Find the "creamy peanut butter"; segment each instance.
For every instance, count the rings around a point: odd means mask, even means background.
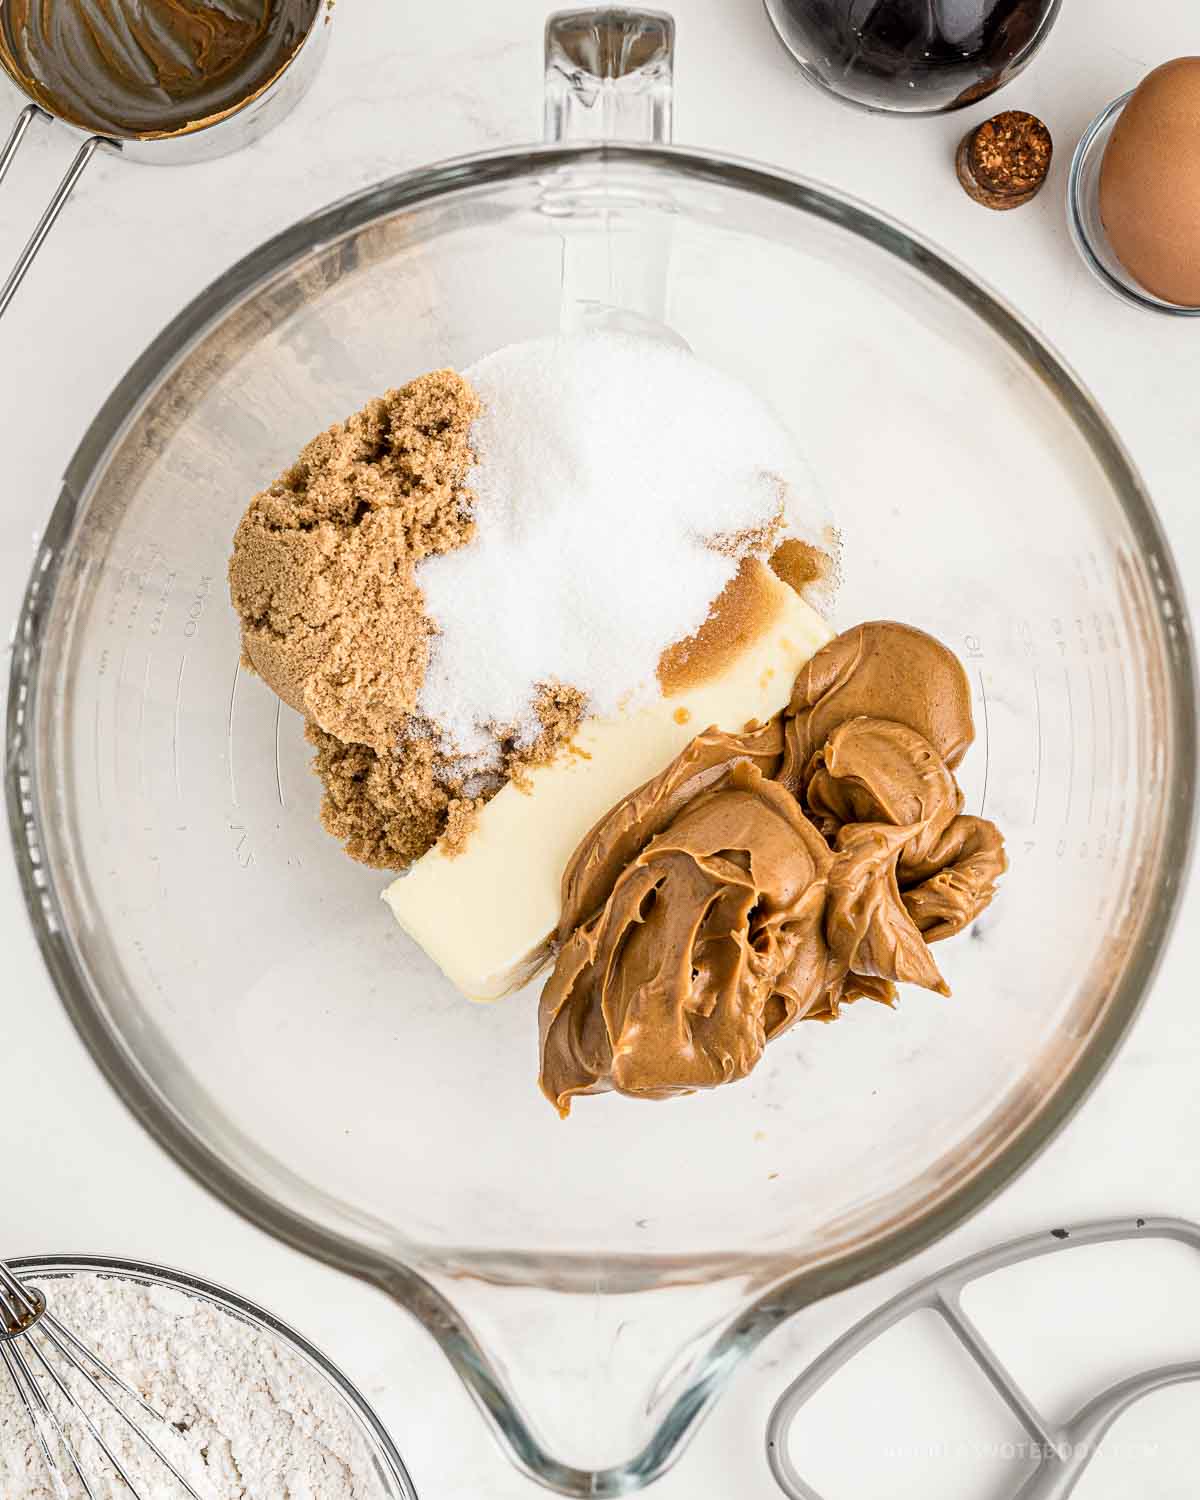
[[[740,736],[710,730],[696,737],[664,771],[618,803],[584,838],[564,873],[557,964],[540,1000],[541,1086],[564,1116],[574,1095],[612,1090],[640,1097],[661,1098],[742,1078],[756,1065],[767,1042],[801,1019],[832,1019],[842,1003],[864,996],[891,1004],[897,980],[949,994],[927,945],[961,930],[988,905],[1006,865],[1002,837],[992,823],[962,815],[962,795],[952,773],[973,740],[969,687],[961,666],[947,647],[912,627],[882,622],[859,626],[826,645],[799,673],[788,709]]]
[[[51,113],[83,128],[119,138],[157,138],[186,132],[224,117],[262,92],[289,64],[311,27],[323,0],[7,0],[0,8],[0,62],[28,94]]]

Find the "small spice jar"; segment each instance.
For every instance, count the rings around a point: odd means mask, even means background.
[[[963,136],[956,155],[956,169],[960,183],[971,198],[985,207],[1001,211],[1021,206],[1037,195],[1047,178],[1053,156],[1053,144],[1049,129],[1036,117],[1024,111],[1005,111],[984,122]]]

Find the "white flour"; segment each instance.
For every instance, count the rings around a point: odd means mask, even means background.
[[[176,1292],[88,1274],[40,1281],[52,1313],[173,1425],[165,1426],[142,1414],[137,1419],[204,1500],[379,1500],[386,1493],[358,1424],[331,1386],[285,1344],[203,1301]],[[0,1364],[0,1498],[14,1500],[81,1500],[85,1493],[74,1478],[62,1493],[47,1478],[40,1447],[6,1370]],[[145,1500],[180,1500],[186,1493],[96,1395],[81,1384],[81,1400]],[[66,1425],[96,1500],[129,1500],[129,1494],[77,1417]],[[55,1397],[55,1410],[66,1416],[65,1402]]]

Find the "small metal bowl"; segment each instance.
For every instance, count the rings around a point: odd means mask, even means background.
[[[372,1482],[367,1500],[417,1500],[417,1494],[398,1451],[376,1414],[351,1381],[314,1345],[270,1313],[228,1289],[179,1271],[138,1261],[97,1256],[65,1256],[43,1255],[9,1259],[8,1264],[23,1280],[44,1291],[53,1312],[55,1285],[83,1276],[121,1281],[174,1294],[193,1304],[207,1304],[232,1321],[252,1328],[279,1351],[280,1356],[310,1370],[354,1419]],[[82,1326],[71,1329],[87,1345],[88,1329]]]
[[[1132,94],[1132,89],[1113,101],[1095,117],[1078,144],[1071,163],[1067,192],[1068,220],[1073,241],[1085,265],[1109,292],[1128,305],[1160,314],[1189,318],[1200,317],[1200,307],[1176,304],[1157,297],[1135,280],[1111,247],[1100,215],[1099,196],[1100,172],[1104,154],[1118,118]]]

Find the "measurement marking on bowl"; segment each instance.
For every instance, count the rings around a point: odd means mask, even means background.
[[[1090,758],[1090,778],[1087,826],[1092,827],[1094,818],[1097,766],[1097,743],[1096,734],[1097,724],[1094,679],[1090,662],[1087,667],[1087,674],[1092,752]]]
[[[125,644],[122,648],[114,687],[113,706],[112,765],[114,793],[118,802],[120,801],[120,722],[123,681],[129,646]]]
[[[115,585],[113,589],[105,621],[106,628],[113,629],[118,616],[120,603],[129,575],[129,568],[128,564],[117,571]]]
[[[103,803],[100,768],[101,762],[100,758],[101,736],[100,729],[101,707],[101,701],[98,697],[95,702],[94,723],[94,744],[93,759],[96,787],[97,806],[101,807]]]
[[[253,862],[253,848],[246,848],[249,838],[249,831],[242,824],[232,823],[229,826],[232,833],[240,835],[234,847],[235,860],[242,869],[248,869]],[[245,856],[243,859],[243,849],[245,849]]]
[[[1034,799],[1031,825],[1036,827],[1039,811],[1043,756],[1042,714],[1039,675],[1039,669],[1035,666],[1033,670],[1033,681],[1035,705],[1035,758]]]
[[[85,596],[90,576],[95,566],[95,561],[91,556],[87,556],[78,563],[75,574],[74,587],[76,595],[81,598]],[[98,580],[97,589],[101,586]]]
[[[274,738],[276,785],[279,804],[282,809],[286,806],[282,787],[280,749],[280,732],[282,701],[277,698],[275,712],[275,729]]]
[[[230,695],[227,725],[227,755],[232,804],[236,807],[238,803],[233,756],[233,723],[237,691],[240,675],[240,659],[236,667]]]
[[[1125,834],[1126,786],[1130,771],[1131,757],[1129,735],[1125,733],[1120,737],[1121,755],[1121,772],[1119,784],[1114,776],[1114,802],[1118,801],[1118,785],[1120,789],[1116,823],[1117,835],[1114,841],[1114,858]],[[1115,667],[1119,696],[1119,722],[1126,727],[1129,722],[1128,703],[1125,684],[1125,673],[1123,665],[1119,660]]]
[[[1068,713],[1068,748],[1067,769],[1068,773],[1067,786],[1066,809],[1064,819],[1064,828],[1070,824],[1072,811],[1075,773],[1075,727],[1073,697],[1071,689],[1070,671],[1065,665],[1063,669]]]
[[[191,596],[183,629],[185,638],[191,638],[197,634],[200,627],[199,622],[204,612],[211,589],[212,580],[210,575],[202,574]]]
[[[1104,828],[1107,833],[1111,825],[1112,808],[1115,786],[1115,732],[1111,678],[1111,666],[1106,662],[1104,670],[1106,709],[1105,742],[1108,747],[1108,763],[1107,792],[1104,819]]]
[[[137,743],[137,775],[139,796],[144,800],[146,796],[145,775],[145,718],[152,662],[152,658],[149,654],[146,659],[141,696],[139,705]]]
[[[179,748],[179,734],[182,694],[182,685],[187,658],[186,652],[181,655],[177,677],[174,703],[172,737],[172,754],[175,790],[178,799],[182,799]]]
[[[983,783],[979,811],[979,816],[984,816],[988,787],[988,781],[990,762],[990,728],[987,695],[982,669],[976,669],[979,683],[984,723],[984,748]]]

